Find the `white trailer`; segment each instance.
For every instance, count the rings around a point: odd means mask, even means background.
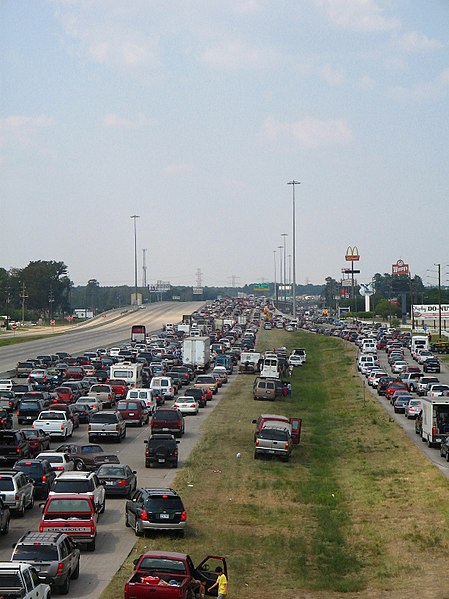
[[[123,380],[127,383],[128,387],[133,387],[142,388],[142,379],[143,363],[121,362],[115,364],[110,367],[110,379],[119,379]]]
[[[429,447],[439,444],[446,439],[449,434],[449,397],[421,397],[422,407],[422,440],[427,443]]]
[[[192,336],[184,338],[182,352],[184,364],[193,366],[196,372],[206,372],[209,370],[210,362],[210,338],[205,336]]]

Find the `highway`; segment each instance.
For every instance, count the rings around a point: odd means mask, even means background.
[[[201,302],[161,302],[146,305],[143,309],[129,307],[125,309],[109,312],[74,327],[59,335],[38,340],[32,340],[0,348],[0,373],[4,375],[14,369],[18,361],[37,356],[60,351],[66,351],[74,355],[81,352],[130,341],[131,324],[144,324],[147,328],[147,332],[154,333],[161,330],[162,325],[169,322],[174,323],[179,322],[184,314],[189,314],[199,309],[205,303]]]
[[[186,303],[164,303],[156,304],[121,315],[114,315],[103,323],[97,319],[75,328],[60,336],[48,339],[31,341],[0,349],[0,366],[2,371],[11,370],[18,360],[44,353],[52,353],[63,350],[76,353],[92,348],[108,346],[129,339],[131,323],[145,324],[150,331],[160,330],[163,323],[178,322],[183,314],[188,314],[199,308],[200,302]],[[117,498],[107,498],[105,513],[100,516],[96,550],[92,553],[82,550],[80,578],[71,582],[69,596],[87,599],[97,599],[132,549],[136,540],[135,533],[124,525],[125,499]],[[138,486],[160,487],[171,486],[177,473],[177,469],[155,468],[147,469],[144,465],[145,439],[149,434],[148,425],[141,428],[128,427],[126,439],[120,444],[106,442],[102,445],[106,451],[116,451],[121,463],[127,464],[138,473]],[[199,439],[201,427],[231,383],[227,383],[198,415],[186,417],[186,432],[179,445],[180,467],[184,464]],[[39,505],[40,501],[22,518],[12,517],[9,535],[0,537],[0,560],[9,560],[12,552],[12,546],[25,531],[38,530],[41,511]],[[87,425],[83,424],[74,433],[71,441],[87,443]],[[52,443],[52,449],[61,443],[55,439]],[[187,513],[190,506],[186,505]]]

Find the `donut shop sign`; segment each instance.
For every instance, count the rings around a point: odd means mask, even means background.
[[[392,275],[403,275],[408,276],[409,274],[409,265],[404,263],[401,259],[398,259],[396,263],[392,265]]]

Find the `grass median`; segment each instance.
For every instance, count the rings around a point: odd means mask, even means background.
[[[411,442],[363,385],[355,370],[354,348],[336,339],[300,332],[290,334],[274,330],[260,334],[259,348],[264,350],[285,345],[289,348],[301,346],[307,349],[307,364],[294,372],[292,397],[271,403],[255,402],[251,395],[252,376],[239,375],[208,420],[201,440],[177,476],[175,486],[181,494],[188,511],[188,526],[185,540],[159,535],[137,540],[135,548],[102,595],[103,599],[122,598],[124,584],[132,572],[132,560],[147,550],[187,551],[197,562],[207,554],[225,555],[229,561],[229,599],[278,599],[339,597],[413,597],[419,587],[421,597],[446,597],[447,583],[441,575],[449,557],[449,543],[446,532],[449,523],[448,482]],[[273,412],[304,418],[301,441],[288,464],[272,460],[253,460],[253,418],[264,412]]]

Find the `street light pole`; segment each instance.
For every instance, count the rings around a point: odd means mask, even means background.
[[[439,340],[441,340],[442,328],[442,320],[441,299],[441,264],[439,263],[434,265],[438,267],[438,292],[439,320]]]
[[[281,291],[282,287],[282,245],[278,246],[278,248],[280,250],[280,254],[279,273],[280,273],[279,276],[280,283],[279,288],[279,292],[278,297],[279,295],[279,302],[277,303],[280,303],[282,295]]]
[[[137,245],[136,224],[136,219],[141,217],[137,215],[133,215],[129,218],[132,218],[134,222],[134,262],[135,286],[134,284],[135,290],[135,305],[138,305],[137,290]]]
[[[292,294],[293,302],[292,313],[294,320],[296,317],[296,221],[295,198],[295,186],[300,184],[300,181],[293,180],[287,183],[288,185],[292,185],[292,255],[293,259],[292,270]]]
[[[276,250],[273,250],[274,258],[274,302],[276,306],[277,298],[277,281],[276,262]]]
[[[287,299],[287,291],[286,286],[287,288],[286,265],[287,258],[286,249],[286,237],[288,236],[287,232],[280,235],[284,238],[283,245],[283,269],[284,291],[284,302],[286,305]]]

